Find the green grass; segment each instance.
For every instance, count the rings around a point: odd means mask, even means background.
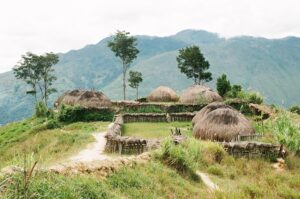
[[[109,123],[107,122],[93,122],[89,123],[79,122],[65,125],[61,124],[62,127],[53,129],[48,129],[47,124],[47,119],[39,118],[32,118],[22,121],[9,124],[0,128],[0,168],[11,163],[17,164],[25,154],[30,155],[41,162],[46,163],[55,161],[65,157],[77,151],[78,151],[88,143],[94,140],[91,133],[97,131],[104,131],[107,127]]]
[[[156,123],[141,122],[141,123],[125,123],[122,129],[122,132],[124,136],[133,136],[143,138],[162,138],[171,135],[171,129],[175,129],[175,127],[180,128],[182,133],[185,135],[190,136],[192,135],[192,127],[191,122],[174,122],[168,123],[164,122]]]
[[[27,193],[27,197],[51,199],[54,198],[65,198],[63,199],[75,198],[136,198],[201,198],[201,196],[207,195],[208,191],[202,183],[191,181],[182,177],[173,170],[156,161],[152,161],[146,165],[135,166],[134,168],[125,167],[115,173],[106,179],[91,175],[83,175],[65,176],[57,174],[41,173],[33,177]],[[20,186],[22,183],[22,179],[20,175],[17,175],[8,185],[6,189],[2,194],[3,198],[17,198],[18,194],[24,195],[25,191]]]

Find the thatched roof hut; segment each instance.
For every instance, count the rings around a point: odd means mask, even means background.
[[[193,133],[194,137],[201,139],[206,139],[220,141],[230,141],[235,138],[239,135],[249,135],[256,134],[250,122],[241,113],[227,105],[219,103],[215,103],[210,105],[202,111],[202,112],[195,116],[194,123]]]
[[[174,90],[168,87],[164,86],[160,86],[152,91],[149,95],[147,99],[151,102],[174,102],[178,101],[179,98]]]
[[[185,90],[180,97],[179,102],[189,104],[194,104],[198,103],[202,101],[203,102],[209,103],[217,101],[222,101],[222,97],[216,92],[214,91],[210,88],[205,86],[199,85],[193,85]]]
[[[81,106],[87,108],[107,108],[112,106],[112,103],[109,98],[105,96],[102,92],[93,91],[81,90],[72,90],[74,91],[69,91],[65,92],[62,96],[59,97],[55,103],[55,107],[59,107],[62,103],[63,104],[74,106],[76,105]]]

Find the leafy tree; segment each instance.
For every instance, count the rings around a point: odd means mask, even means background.
[[[56,91],[55,89],[51,87],[56,78],[53,73],[54,72],[53,65],[57,64],[59,60],[57,55],[53,53],[47,53],[44,55],[37,55],[32,53],[28,53],[25,55],[23,55],[20,64],[16,66],[13,70],[16,78],[22,80],[31,86],[32,90],[28,91],[27,90],[27,94],[31,94],[35,96],[36,103],[38,100],[38,93],[40,93],[42,100],[47,107],[48,98],[50,94]]]
[[[138,99],[138,90],[139,84],[143,81],[142,74],[141,72],[135,71],[129,71],[129,77],[128,82],[129,80],[129,86],[136,89],[136,99]]]
[[[38,61],[39,57],[36,55],[32,53],[29,52],[25,54],[27,55],[22,55],[22,59],[19,64],[20,65],[15,66],[13,69],[14,74],[17,79],[23,80],[26,84],[30,85],[32,90],[26,92],[29,94],[34,95],[36,103],[38,101],[37,96],[37,89],[40,78],[38,70]]]
[[[115,56],[120,58],[122,62],[123,72],[123,91],[124,101],[126,98],[126,77],[127,71],[130,65],[135,58],[136,58],[139,51],[136,47],[137,45],[137,39],[134,37],[128,35],[131,33],[124,31],[117,31],[117,32],[113,37],[112,41],[108,41],[108,46],[115,54]]]
[[[178,67],[182,73],[183,73],[189,78],[193,79],[195,84],[199,84],[199,85],[212,80],[212,74],[209,72],[205,72],[209,69],[210,63],[205,59],[198,46],[191,46],[179,50],[179,54],[177,57]]]
[[[300,106],[294,105],[295,106],[291,106],[288,110],[293,113],[296,113],[300,115]]]
[[[231,87],[230,96],[231,97],[235,98],[238,97],[238,92],[239,94],[242,90],[242,86],[240,85],[234,85]]]
[[[216,88],[217,86],[217,90],[220,95],[220,96],[224,97],[231,89],[231,85],[229,80],[227,80],[227,76],[224,74],[223,74],[217,79]]]

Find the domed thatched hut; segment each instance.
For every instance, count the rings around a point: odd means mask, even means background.
[[[229,106],[219,103],[214,103],[216,104],[209,105],[203,110],[199,112],[194,120],[194,124],[193,133],[194,137],[201,139],[206,139],[218,141],[230,141],[234,138],[239,135],[247,135],[256,134],[251,124],[241,113],[234,109]]]
[[[209,88],[201,85],[193,85],[185,90],[180,97],[179,102],[187,104],[195,104],[200,102],[198,101],[204,101],[208,103],[214,102],[217,101],[222,101],[222,97],[216,92]]]
[[[152,91],[148,97],[148,101],[153,102],[174,102],[178,101],[179,98],[174,90],[168,87],[164,86],[160,86]]]
[[[102,92],[93,91],[79,90],[72,90],[74,91],[69,91],[64,93],[63,95],[59,97],[55,103],[55,107],[59,107],[62,104],[70,105],[72,106],[76,105],[87,108],[108,108],[112,106],[112,104],[109,98],[105,96]]]
[[[228,105],[227,105],[222,102],[214,102],[209,104],[203,108],[198,112],[197,113],[192,120],[192,125],[194,126],[197,122],[199,120],[204,117],[204,116],[212,111],[217,109],[220,108],[233,108]]]

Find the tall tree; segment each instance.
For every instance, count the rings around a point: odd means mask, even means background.
[[[138,99],[138,92],[139,84],[143,81],[142,74],[141,72],[135,71],[129,71],[129,77],[128,82],[129,80],[129,86],[136,89],[136,99]]]
[[[212,80],[212,75],[211,73],[206,71],[208,70],[210,65],[209,62],[205,59],[198,46],[191,46],[179,50],[179,54],[176,59],[177,59],[178,67],[182,73],[183,73],[189,78],[193,79],[195,84],[199,84],[199,85]]]
[[[29,85],[30,85],[32,90],[26,92],[29,94],[34,95],[36,103],[38,101],[37,96],[37,89],[40,78],[38,70],[39,56],[36,55],[32,53],[29,52],[24,55],[22,55],[22,59],[19,64],[20,65],[16,65],[13,69],[14,74],[16,78],[22,80]]]
[[[231,89],[231,85],[229,80],[227,80],[227,76],[224,74],[223,74],[217,79],[216,88],[217,86],[217,90],[221,97],[222,95],[222,97],[225,96]]]
[[[37,55],[32,53],[28,53],[25,55],[23,55],[20,64],[16,66],[13,70],[16,78],[22,80],[32,87],[32,90],[26,92],[35,96],[36,103],[38,100],[38,93],[39,93],[43,102],[47,105],[49,95],[56,91],[52,86],[53,82],[57,79],[53,73],[54,71],[53,66],[58,63],[59,59],[57,55],[53,53],[47,53],[44,55]]]
[[[137,46],[137,40],[135,37],[129,36],[130,34],[129,32],[123,31],[117,31],[117,32],[113,37],[112,41],[108,41],[108,46],[115,54],[115,56],[120,58],[122,62],[123,72],[123,92],[124,100],[126,100],[126,77],[127,71],[130,65],[135,58],[136,58],[139,51],[136,46]]]

